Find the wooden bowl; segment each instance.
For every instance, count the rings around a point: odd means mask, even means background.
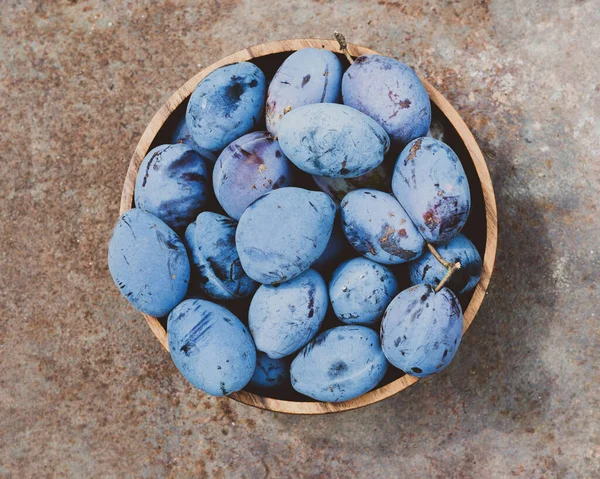
[[[481,279],[470,297],[463,299],[464,319],[463,332],[468,329],[481,305],[493,271],[497,244],[497,211],[491,178],[483,156],[472,134],[460,116],[443,95],[425,80],[421,78],[432,102],[432,109],[445,120],[447,132],[444,141],[452,147],[463,163],[471,187],[472,209],[464,231],[478,249],[483,259],[483,267]],[[340,50],[337,41],[313,39],[299,39],[272,42],[244,49],[220,60],[199,72],[176,91],[155,114],[136,147],[128,169],[121,197],[120,210],[121,214],[133,207],[135,178],[142,160],[152,147],[162,143],[168,143],[167,130],[172,130],[177,117],[184,112],[186,101],[200,81],[217,68],[238,62],[251,61],[261,68],[269,80],[285,57],[297,50],[308,47],[326,49],[338,54]],[[296,414],[320,414],[344,411],[366,406],[390,397],[417,382],[419,378],[396,371],[396,376],[383,385],[357,398],[345,402],[329,403],[302,400],[296,401],[263,397],[244,390],[230,395],[232,399],[256,407],[273,411]],[[157,318],[143,314],[153,334],[168,352],[167,334],[165,328]],[[349,53],[354,57],[364,54],[377,53],[367,48],[348,43]],[[344,66],[349,63],[340,56]]]

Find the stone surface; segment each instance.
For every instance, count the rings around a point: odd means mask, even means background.
[[[54,2],[5,0],[0,21],[0,112],[2,120],[0,236],[1,373],[0,379],[0,477],[383,477],[598,477],[600,473],[598,341],[600,194],[598,2],[557,0],[553,2],[485,1],[297,1],[115,2],[60,0]],[[196,391],[180,376],[139,315],[119,295],[107,272],[106,250],[110,232],[117,218],[120,189],[133,148],[152,115],[174,90],[204,66],[247,45],[293,37],[330,37],[335,28],[344,32],[349,40],[404,59],[437,86],[461,112],[488,156],[499,205],[500,239],[497,266],[487,298],[451,367],[391,399],[365,409],[323,417],[295,417],[259,411],[226,399],[210,398]]]

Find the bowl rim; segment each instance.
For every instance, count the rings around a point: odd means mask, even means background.
[[[274,54],[290,52],[305,48],[327,49],[335,53],[340,53],[337,41],[322,39],[290,39],[265,43],[246,48],[223,58],[203,69],[182,85],[158,110],[144,131],[136,147],[128,167],[120,201],[120,215],[133,207],[134,189],[138,169],[156,136],[174,110],[188,98],[200,81],[213,71],[223,66]],[[431,100],[451,123],[463,142],[473,163],[482,188],[486,219],[486,245],[482,265],[481,278],[463,315],[463,335],[472,323],[485,296],[494,267],[497,245],[497,212],[494,191],[489,171],[483,155],[473,135],[462,118],[446,98],[425,79],[419,75]],[[388,384],[348,401],[333,403],[311,401],[299,402],[263,397],[243,390],[232,394],[227,397],[254,407],[277,412],[295,414],[323,414],[350,410],[376,403],[392,396],[416,383],[420,378],[406,374]],[[169,350],[167,333],[157,318],[143,314],[150,329],[165,350]],[[348,52],[354,57],[366,54],[379,54],[375,51],[359,45],[348,43]]]

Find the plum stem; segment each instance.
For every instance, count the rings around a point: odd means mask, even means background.
[[[455,262],[457,263],[450,264],[450,265],[446,274],[442,280],[440,282],[435,288],[434,290],[436,293],[439,292],[450,279],[454,273],[460,269],[462,267],[460,262]]]
[[[347,47],[347,43],[345,38],[343,34],[337,31],[334,31],[334,36],[338,43],[339,43],[340,49],[342,52],[346,57],[351,65],[354,63],[354,59],[352,57],[349,53]]]
[[[427,247],[432,254],[446,269],[450,269],[451,265],[452,264],[448,262],[443,259],[439,253],[431,243],[428,242],[426,243]]]

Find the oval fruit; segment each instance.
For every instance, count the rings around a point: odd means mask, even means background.
[[[123,213],[115,227],[108,248],[108,265],[112,278],[126,299],[141,312],[158,317],[167,315],[183,298],[187,292],[190,275],[190,265],[184,245],[174,231],[160,219],[142,210],[135,208]]]
[[[450,147],[434,138],[424,137],[415,140],[406,146],[401,153],[396,163],[392,179],[392,187],[394,194],[411,218],[425,239],[432,243],[441,243],[449,241],[460,232],[467,220],[470,209],[470,191],[468,181],[461,162]]]
[[[316,334],[324,320],[328,305],[327,287],[322,277],[314,270],[310,269],[300,275],[277,286],[263,285],[259,287],[251,302],[248,314],[249,327],[258,350],[266,353],[270,358],[277,359],[287,356],[299,350],[311,340]]]
[[[368,189],[358,189],[345,196],[341,204],[342,224],[345,236],[353,247],[361,254],[374,261],[385,264],[398,264],[415,259],[421,254],[425,245],[424,240],[401,205],[393,196],[379,191]]]
[[[383,351],[389,362],[406,373],[419,377],[424,377],[444,369],[452,360],[459,346],[462,334],[463,317],[460,303],[452,291],[444,287],[437,294],[432,285],[420,284],[401,292],[390,304],[384,314],[381,326],[381,340]]]
[[[395,59],[379,55],[364,55],[357,58],[351,66],[346,70],[342,82],[342,92],[344,104],[363,112],[380,124],[387,133],[392,141],[405,144],[416,138],[427,135],[431,120],[431,102],[423,85],[416,73],[405,64]]]
[[[354,258],[340,265],[335,271],[329,284],[329,293],[334,313],[345,324],[360,324],[368,326],[376,325],[389,304],[398,293],[398,283],[392,272],[386,267],[365,258]]]
[[[226,300],[238,299],[250,296],[258,287],[257,283],[247,276],[242,267],[235,245],[236,222],[225,216],[210,212],[204,212],[197,216],[196,221],[188,226],[185,236],[186,242],[191,255],[193,267],[193,283],[197,285],[202,292],[210,298]]]
[[[254,373],[256,362],[256,351],[251,337],[247,329],[236,316],[223,307],[205,300],[189,299],[178,305],[169,315],[167,326],[169,349],[174,363],[183,376],[198,389],[215,396],[223,396],[240,390],[248,384]]]
[[[386,133],[375,121],[358,111],[346,106],[332,103],[325,103],[302,106],[292,110],[284,116],[279,125],[278,139],[284,154],[301,170],[314,175],[349,178],[363,175],[381,164],[390,145],[389,139]]]
[[[471,241],[460,233],[448,243],[436,246],[437,251],[443,259],[450,263],[460,262],[461,268],[453,273],[446,286],[457,294],[462,294],[474,289],[480,278],[482,270],[482,261],[479,253]],[[435,286],[440,283],[448,271],[430,252],[426,252],[420,257],[409,265],[410,280],[414,284],[426,283]]]
[[[238,221],[246,208],[254,201],[268,192],[278,188],[290,186],[292,182],[292,166],[281,150],[277,141],[267,132],[254,132],[243,136],[227,146],[219,156],[213,171],[213,187],[217,199],[227,214]]]
[[[277,133],[279,123],[284,115],[284,110],[289,107],[293,109],[303,105],[319,103],[333,103],[339,100],[341,88],[342,68],[341,62],[332,51],[313,48],[306,48],[297,51],[289,56],[281,65],[275,74],[268,88],[266,107],[266,120],[267,130],[273,134]]]
[[[234,140],[247,133],[259,124],[263,112],[266,90],[266,80],[262,71],[252,63],[241,62],[217,69],[200,82],[190,97],[186,113],[186,122],[195,143],[200,147],[217,153]]]
[[[335,215],[335,204],[325,193],[309,191],[299,188],[288,187],[272,191],[263,196],[250,205],[241,216],[236,233],[236,245],[242,266],[250,278],[262,283],[272,284],[290,280],[309,268],[313,262],[319,258],[326,248],[331,232]]]
[[[384,377],[388,364],[382,351],[377,333],[366,326],[339,326],[322,333],[298,353],[291,366],[291,383],[295,390],[316,400],[330,402],[340,402],[355,398],[373,389]]]
[[[254,373],[249,383],[250,386],[260,390],[270,390],[282,388],[289,385],[289,362],[288,358],[274,359],[269,358],[265,353],[258,352],[256,366]]]
[[[174,144],[172,145],[160,145],[149,152],[144,159],[138,171],[134,193],[136,207],[148,212],[160,218],[172,228],[178,230],[187,226],[198,214],[206,203],[210,186],[207,168],[203,159],[196,151],[186,144]]]

